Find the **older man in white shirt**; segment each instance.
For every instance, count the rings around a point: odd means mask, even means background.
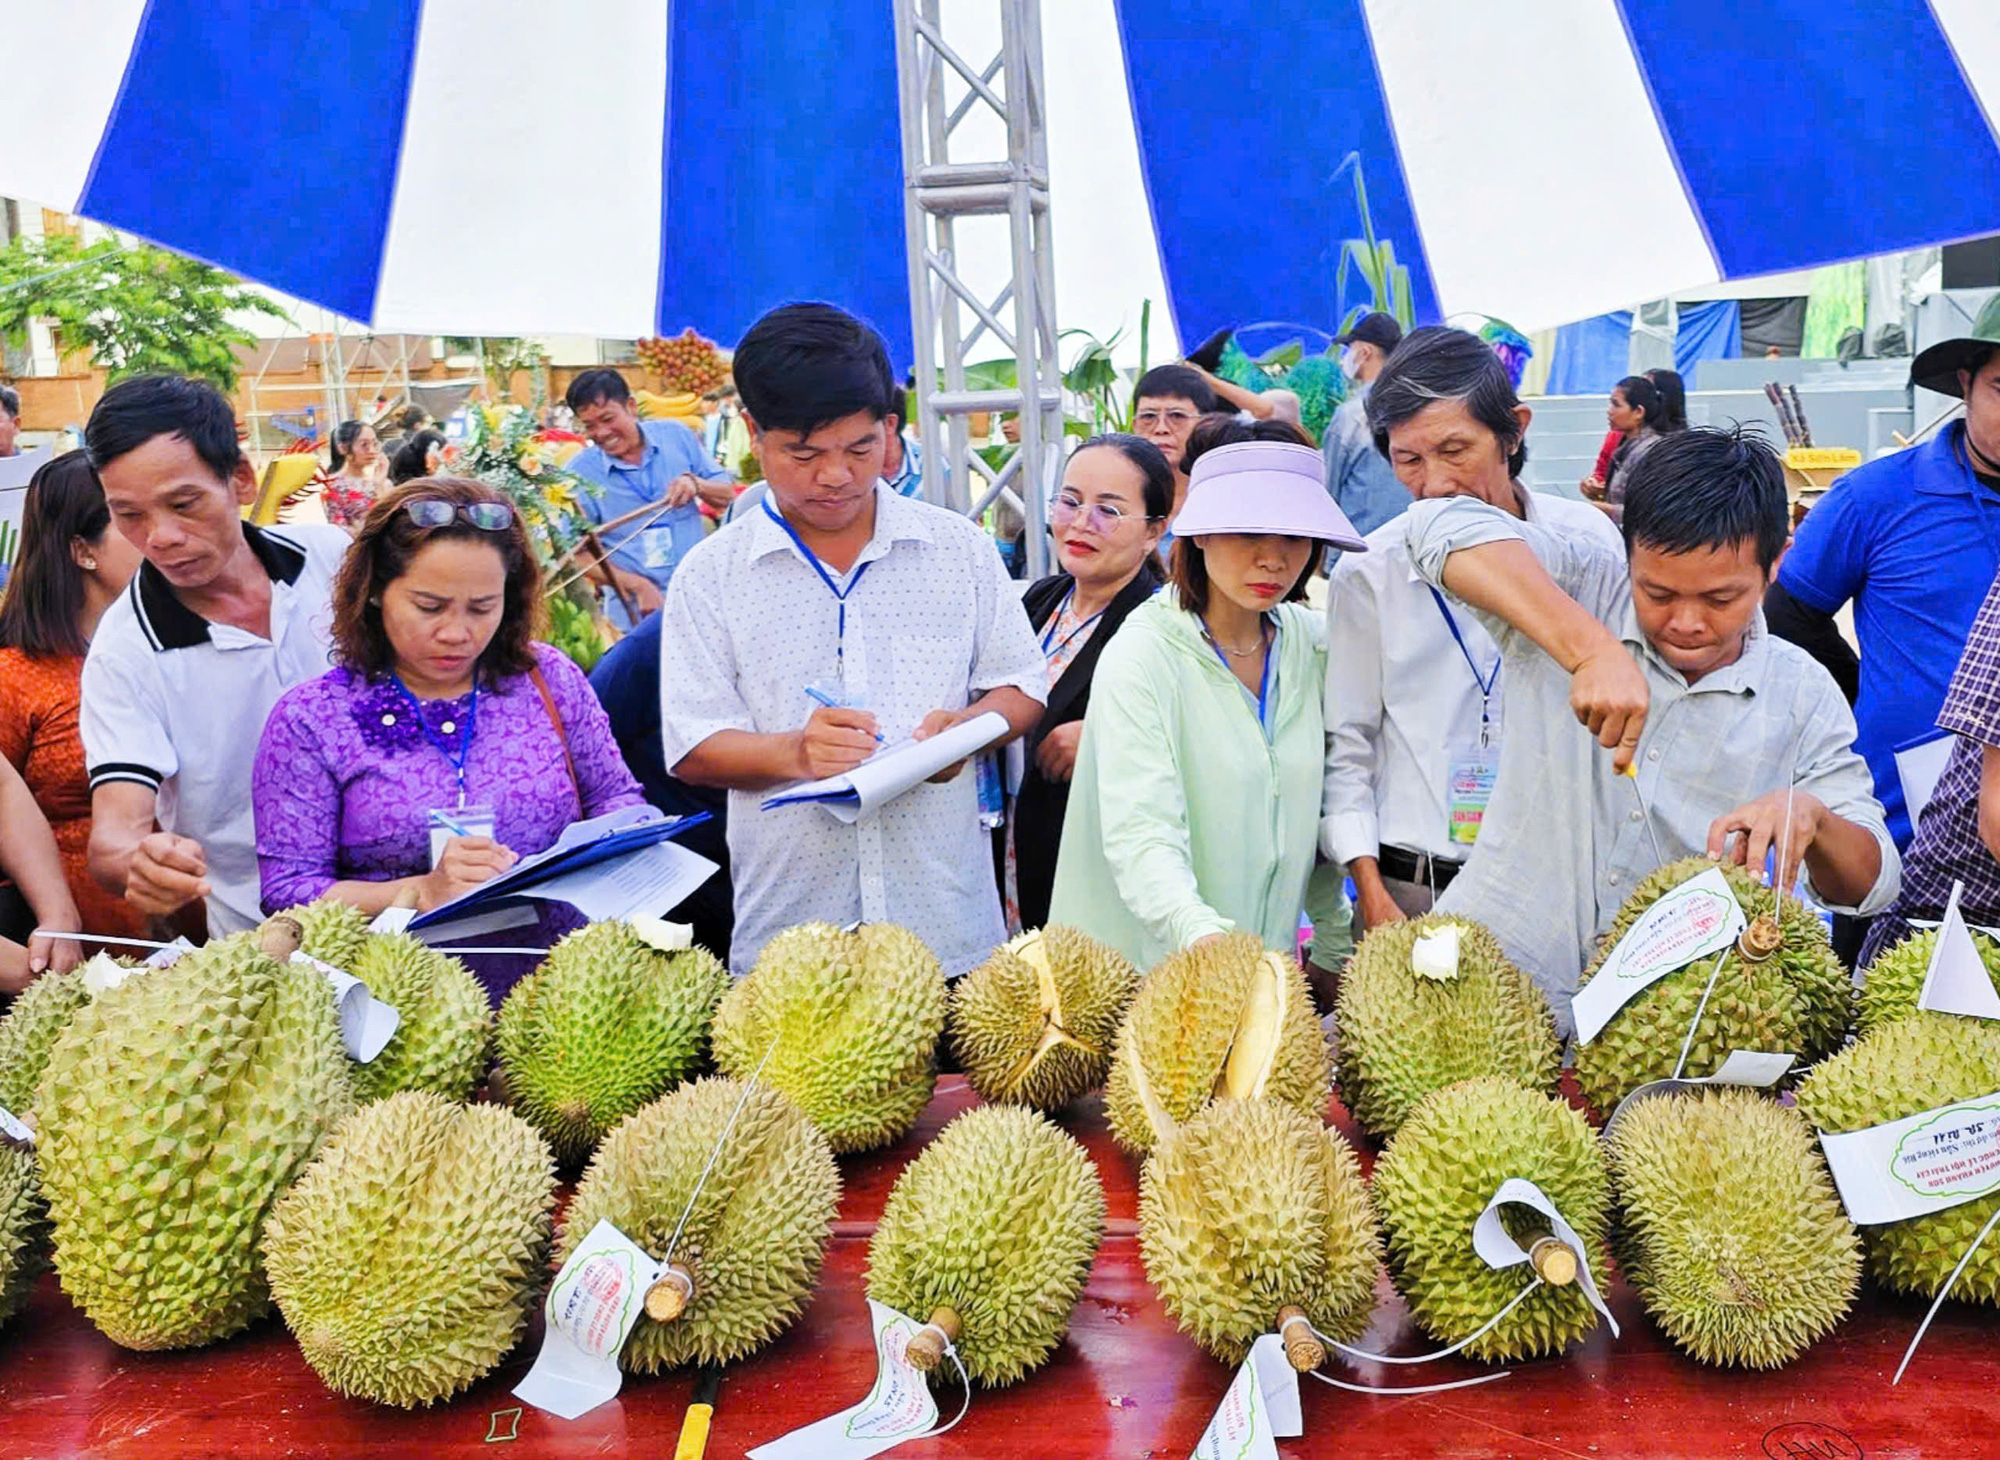
[[[1321,826],[1322,851],[1354,876],[1360,920],[1367,928],[1426,912],[1458,873],[1477,838],[1499,765],[1505,685],[1500,650],[1475,616],[1450,604],[1414,570],[1400,517],[1368,534],[1368,553],[1346,555],[1336,567],[1329,592],[1329,663],[1325,697],[1328,743]],[[1504,367],[1488,346],[1463,330],[1429,329],[1416,332],[1383,365],[1368,396],[1369,427],[1400,482],[1415,498],[1469,497],[1559,534],[1595,538],[1616,552],[1620,541],[1605,515],[1588,503],[1532,493],[1518,481],[1530,411],[1517,399]]]

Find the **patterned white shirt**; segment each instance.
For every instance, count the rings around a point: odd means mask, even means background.
[[[814,710],[808,684],[873,713],[886,743],[904,740],[932,709],[959,710],[990,690],[1008,685],[1045,704],[1047,671],[1030,624],[990,537],[969,519],[877,486],[875,532],[844,579],[810,557],[776,514],[760,506],[689,552],[669,584],[663,610],[661,683],[664,760],[672,769],[700,743],[725,729],[770,734],[797,731]],[[921,936],[953,976],[979,965],[1005,937],[989,835],[979,824],[975,778],[969,769],[944,785],[926,783],[849,825],[816,804],[761,810],[763,792],[730,791],[727,824],[737,918],[729,965],[745,974],[771,936],[803,922],[895,921]]]

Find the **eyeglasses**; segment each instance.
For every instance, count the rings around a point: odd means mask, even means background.
[[[1108,536],[1127,521],[1153,521],[1158,519],[1129,512],[1113,503],[1095,503],[1086,508],[1080,497],[1066,490],[1051,503],[1050,520],[1052,526],[1067,528],[1081,518],[1089,531]]]
[[[449,526],[456,517],[478,529],[490,532],[506,531],[514,521],[514,508],[506,503],[486,501],[458,504],[435,498],[416,498],[403,503],[403,510],[418,527],[433,529]]]
[[[1148,409],[1136,412],[1133,425],[1142,430],[1154,429],[1164,424],[1176,430],[1188,426],[1197,419],[1196,414],[1188,411]]]

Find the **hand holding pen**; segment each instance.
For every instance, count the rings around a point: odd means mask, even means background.
[[[809,685],[806,692],[817,704],[802,731],[798,732],[800,779],[820,779],[845,773],[868,759],[882,742],[874,716],[867,711],[844,706],[823,691]]]

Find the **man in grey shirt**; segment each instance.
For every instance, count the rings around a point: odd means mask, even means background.
[[[1395,317],[1379,312],[1365,315],[1338,338],[1343,370],[1354,383],[1353,392],[1336,410],[1323,435],[1322,450],[1327,491],[1363,536],[1399,516],[1407,507],[1411,498],[1376,445],[1365,412],[1369,389],[1404,335]]]
[[[1562,1031],[1571,1030],[1569,1003],[1590,952],[1636,884],[1661,862],[1704,853],[1747,864],[1761,877],[1768,853],[1779,852],[1778,884],[1790,888],[1802,864],[1814,895],[1830,909],[1865,916],[1885,907],[1900,887],[1900,865],[1865,764],[1854,751],[1855,721],[1829,674],[1800,650],[1766,633],[1759,604],[1788,531],[1782,468],[1768,445],[1735,431],[1689,430],[1662,441],[1634,471],[1627,495],[1623,555],[1589,536],[1559,536],[1468,497],[1415,504],[1406,526],[1416,572],[1480,614],[1505,656],[1509,725],[1494,796],[1472,855],[1437,907],[1483,922],[1550,998]]]

